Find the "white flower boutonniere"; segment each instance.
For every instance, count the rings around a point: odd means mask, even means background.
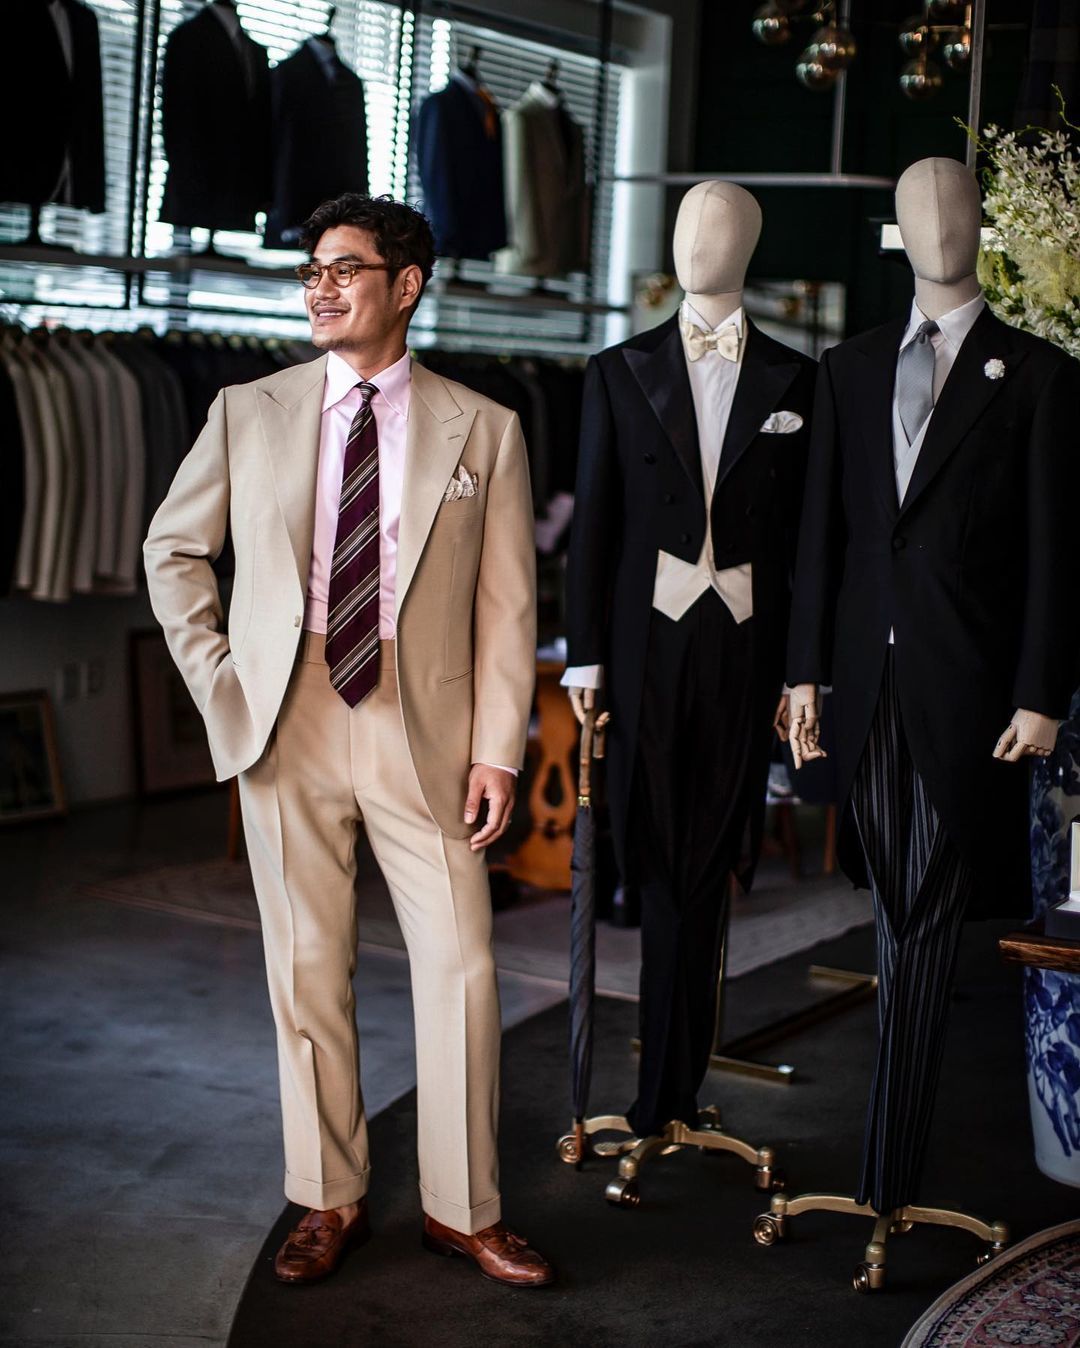
[[[1005,370],[1005,364],[1000,358],[992,358],[985,363],[984,368],[984,373],[987,378],[993,380],[999,380],[1004,376]]]

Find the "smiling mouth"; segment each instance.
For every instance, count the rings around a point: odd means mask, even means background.
[[[316,321],[328,321],[345,316],[347,310],[332,308],[323,308],[314,310],[314,317]]]

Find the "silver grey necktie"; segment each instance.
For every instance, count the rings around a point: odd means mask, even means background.
[[[935,351],[930,337],[939,330],[936,322],[927,319],[920,325],[911,341],[899,354],[896,381],[896,398],[902,425],[909,444],[913,443],[924,423],[934,409],[933,389],[935,368]]]

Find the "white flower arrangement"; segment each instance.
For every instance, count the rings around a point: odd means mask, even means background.
[[[985,174],[984,211],[995,232],[992,241],[979,253],[978,276],[992,310],[1002,320],[1057,344],[1075,357],[1080,357],[1080,163],[1064,132],[1035,128],[1010,133],[990,125],[981,137],[966,127],[990,162]]]

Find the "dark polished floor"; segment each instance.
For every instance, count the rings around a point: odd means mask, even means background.
[[[219,857],[224,849],[225,798],[214,793],[145,805],[109,806],[74,814],[68,821],[0,834],[0,1030],[5,1048],[0,1069],[0,1344],[79,1348],[180,1348],[223,1344],[245,1278],[281,1207],[281,1162],[275,1057],[258,934],[88,898],[84,886],[159,866]],[[1044,1207],[1048,1221],[1073,1212],[1076,1197],[1034,1174],[1023,1113],[1016,978],[998,967],[984,929],[977,930],[982,953],[960,989],[948,1070],[955,1085],[937,1134],[965,1148],[963,1198],[978,1192],[978,1171],[1001,1184],[1002,1206],[1020,1186],[1027,1228]],[[410,1089],[413,1077],[407,966],[397,950],[363,948],[357,978],[366,1101],[373,1116]],[[725,1092],[754,1111],[775,1110],[775,1133],[788,1137],[793,1170],[814,1142],[813,1184],[841,1183],[851,1167],[848,1144],[829,1141],[837,1118],[857,1136],[862,1099],[832,1099],[823,1039],[811,1037],[803,1056],[816,1078],[803,1089],[740,1085]],[[510,912],[506,924],[517,960],[500,978],[506,1024],[521,1026],[561,996],[550,976],[550,943],[533,974],[522,952],[531,939],[525,912]],[[738,979],[728,1002],[733,1033],[789,1009],[805,996],[797,960]],[[545,1185],[553,1205],[550,1214],[513,1179],[510,1186],[536,1237],[557,1229],[564,1176],[543,1140]],[[833,1304],[858,1253],[859,1236],[838,1231],[835,1218],[807,1219],[805,1235],[829,1240],[838,1280],[820,1295]],[[962,1236],[932,1239],[949,1256],[938,1272],[916,1255],[922,1305],[969,1266]],[[866,1014],[855,1013],[829,1033],[830,1052],[852,1072],[867,1056]],[[633,1058],[598,1067],[597,1105],[624,1104],[632,1084]],[[778,1296],[790,1289],[808,1309],[816,1296],[794,1247],[775,1260]],[[1006,1165],[983,1122],[1007,1086],[1015,1136]],[[746,1348],[782,1341],[740,1312],[738,1334],[695,1339]],[[566,1045],[554,1012],[539,1026],[561,1095]],[[981,1008],[992,1008],[997,1043],[991,1057],[1001,1085],[982,1076]],[[664,1259],[663,1219],[641,1222],[641,1257]],[[834,951],[858,964],[871,958],[868,930],[840,940]],[[861,1321],[842,1298],[845,1335],[852,1344],[899,1342],[878,1333],[859,1339]],[[671,1211],[681,1167],[652,1188]],[[582,1303],[561,1324],[589,1333],[588,1307]],[[607,943],[613,960],[625,959],[628,934]],[[344,1328],[336,1343],[377,1342]],[[562,1117],[561,1102],[543,1124],[543,1138]],[[804,908],[820,892],[810,885],[798,894]],[[399,1219],[409,1224],[408,1198],[398,1195]],[[399,1325],[393,1342],[411,1342]]]

